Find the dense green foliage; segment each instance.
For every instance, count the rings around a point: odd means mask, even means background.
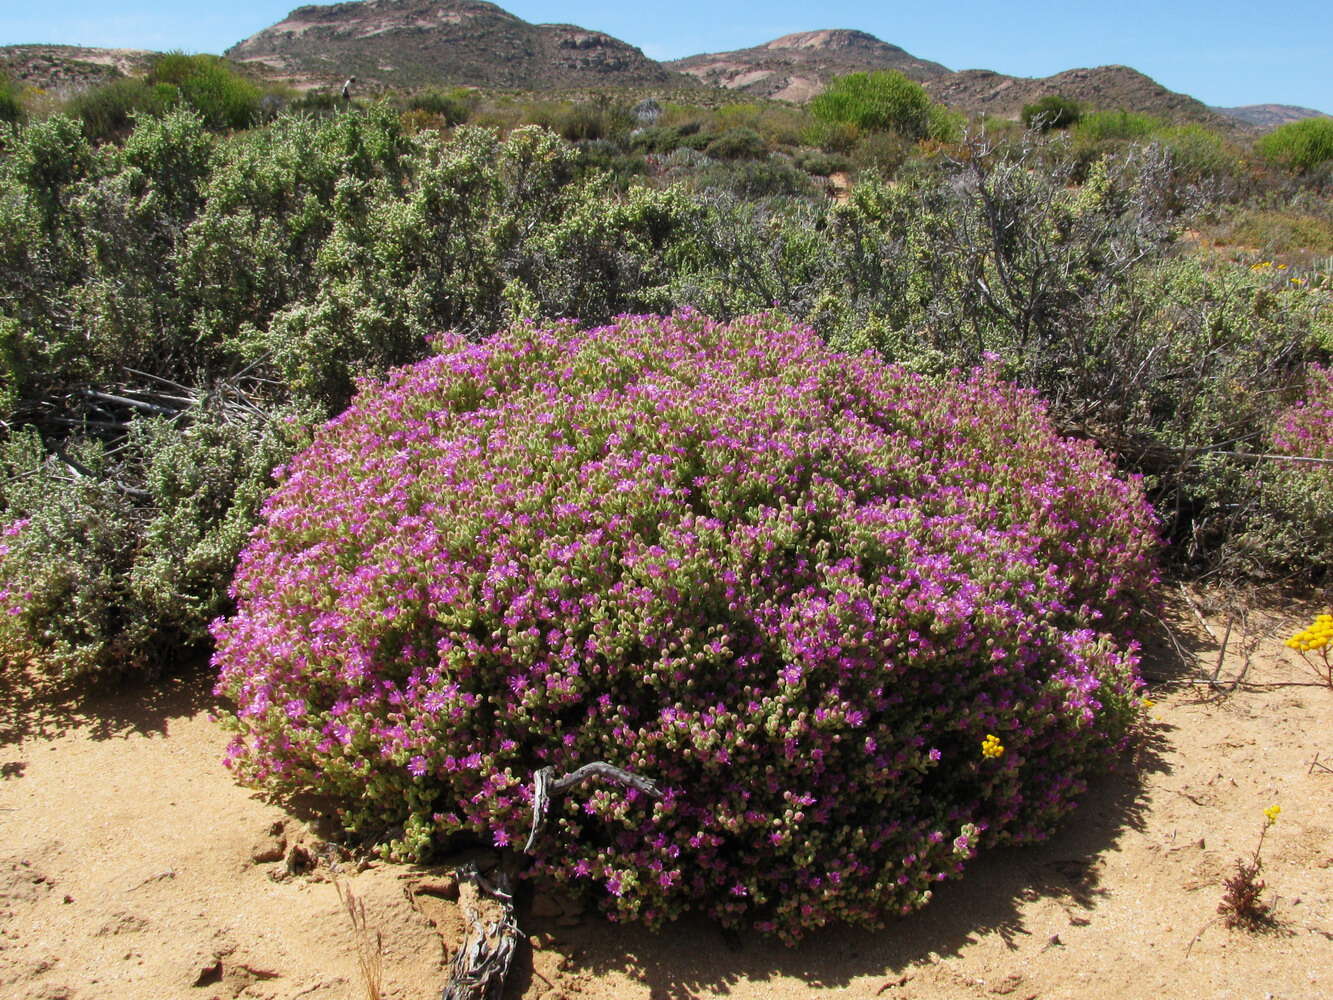
[[[19,88],[15,83],[4,76],[0,76],[0,123],[7,122],[11,123],[19,121],[23,114],[23,110],[19,94]]]
[[[424,355],[430,335],[448,328],[480,333],[531,315],[582,315],[593,321],[665,303],[668,261],[700,212],[677,194],[644,189],[619,198],[598,177],[578,178],[575,151],[547,132],[520,129],[503,142],[487,131],[463,131],[448,143],[407,136],[390,110],[381,108],[322,121],[286,117],[271,127],[219,141],[189,109],[140,120],[124,145],[92,149],[73,120],[58,116],[3,135],[5,158],[0,163],[0,257],[12,279],[0,292],[0,360],[9,422],[41,430],[15,435],[3,505],[5,521],[30,520],[0,568],[4,580],[28,580],[33,600],[6,618],[4,648],[10,658],[38,657],[65,675],[153,668],[182,641],[196,641],[213,615],[269,474],[311,417],[289,426],[279,418],[289,405],[308,415],[336,413],[351,395],[354,378]],[[221,420],[208,408],[221,397],[232,401]]]
[[[834,79],[809,105],[811,113],[824,122],[849,124],[866,131],[892,131],[911,139],[925,138],[931,131],[931,102],[923,87],[895,70],[867,73],[856,73]]]
[[[1082,110],[1077,102],[1062,95],[1055,94],[1046,96],[1033,103],[1024,106],[1021,113],[1021,119],[1027,128],[1043,132],[1058,129],[1065,129],[1077,123],[1082,118]]]
[[[1325,551],[1323,522],[1272,500],[1243,451],[1260,447],[1278,412],[1305,392],[1306,363],[1326,363],[1333,340],[1328,265],[1293,256],[1290,268],[1190,254],[1176,241],[1186,212],[1214,212],[1205,199],[1247,171],[1236,148],[1205,130],[1154,125],[1146,146],[1122,138],[917,144],[902,135],[830,121],[813,130],[798,110],[739,103],[708,109],[667,103],[660,123],[631,135],[624,111],[603,103],[492,101],[469,107],[474,122],[503,110],[511,123],[543,108],[578,141],[535,128],[448,127],[448,107],[399,112],[387,105],[285,115],[234,133],[176,98],[167,112],[48,117],[0,129],[0,406],[10,447],[0,523],[33,519],[0,567],[0,579],[44,578],[45,610],[12,614],[3,642],[10,659],[37,656],[72,674],[156,663],[218,610],[231,558],[274,464],[314,420],[340,411],[360,378],[424,356],[430,339],[451,329],[476,340],[516,322],[571,317],[597,324],[624,312],[696,307],[722,320],[777,306],[840,348],[871,349],[932,377],[998,356],[1007,375],[1044,395],[1058,424],[1112,448],[1126,470],[1145,474],[1179,567],[1259,573],[1324,570],[1298,554]],[[1234,215],[1236,230],[1257,219],[1276,246],[1318,249],[1331,211],[1313,186],[1293,200],[1278,176],[1265,200]],[[184,93],[192,74],[214,79],[212,62],[172,56],[151,92]],[[165,485],[159,452],[186,469],[196,464],[230,487],[194,498],[205,478]],[[846,198],[832,202],[815,176],[846,168],[864,171]],[[1117,114],[1096,136],[1133,134]],[[300,416],[280,435],[270,430],[279,413]],[[231,400],[218,428],[207,400]],[[264,461],[240,462],[243,438]],[[242,421],[239,406],[269,417]]]
[[[473,101],[466,92],[457,89],[447,92],[435,90],[427,90],[414,94],[408,99],[407,106],[409,110],[426,112],[440,117],[446,125],[453,126],[466,122],[471,114]]]
[[[1151,115],[1118,110],[1114,111],[1094,111],[1082,115],[1073,130],[1077,137],[1085,141],[1145,139],[1166,123]]]
[[[1308,171],[1333,160],[1333,118],[1310,118],[1285,124],[1268,133],[1259,140],[1258,149],[1265,156],[1293,170]]]
[[[67,103],[66,113],[82,122],[85,135],[93,141],[109,141],[125,137],[132,129],[136,116],[161,114],[180,98],[178,88],[168,84],[153,85],[140,78],[120,78],[77,94]]]
[[[241,76],[230,62],[224,58],[205,54],[191,55],[175,52],[163,55],[154,62],[146,78],[147,84],[175,89],[181,101],[199,113],[208,127],[216,129],[242,129],[252,124],[259,113],[262,91],[257,85]]]

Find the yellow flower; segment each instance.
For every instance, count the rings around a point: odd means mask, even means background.
[[[1153,699],[1148,698],[1144,698],[1141,704],[1144,709],[1149,709],[1153,707],[1156,703]]]
[[[1313,623],[1306,628],[1299,631],[1284,642],[1287,647],[1303,652],[1314,650],[1323,650],[1333,643],[1333,615],[1321,614],[1316,616]]]
[[[1003,755],[1005,749],[995,734],[988,734],[982,742],[981,747],[982,755],[987,758],[998,758]]]
[[[1275,804],[1263,810],[1266,818],[1266,824],[1271,825],[1276,822],[1277,818],[1281,811],[1281,807]]]

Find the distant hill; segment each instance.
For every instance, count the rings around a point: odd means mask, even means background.
[[[0,74],[27,86],[66,96],[121,76],[144,72],[153,53],[145,50],[94,48],[64,45],[13,45],[0,47]]]
[[[1304,107],[1276,104],[1260,104],[1238,107],[1226,108],[1214,107],[1210,110],[1266,131],[1288,123],[1314,117],[1331,117],[1325,113]]]
[[[452,84],[528,89],[563,89],[596,86],[636,86],[689,83],[644,55],[639,49],[606,34],[571,25],[532,25],[495,5],[475,0],[369,0],[321,6],[305,6],[292,11],[284,20],[229,48],[225,54],[237,62],[261,64],[283,76],[335,81],[354,74],[365,84],[400,87]]]
[[[1321,114],[1311,109],[1271,104],[1211,109],[1188,95],[1173,92],[1132,68],[1121,66],[1074,69],[1043,78],[1023,78],[977,69],[955,72],[859,30],[832,29],[795,33],[742,50],[695,55],[662,64],[647,58],[640,49],[604,33],[568,24],[532,24],[483,0],[366,0],[296,8],[284,19],[229,48],[225,55],[256,75],[304,86],[337,84],[350,75],[359,78],[363,92],[445,85],[466,85],[520,90],[681,89],[709,87],[754,97],[804,103],[824,89],[833,77],[859,71],[896,70],[924,85],[934,100],[961,111],[1016,120],[1023,107],[1047,95],[1062,94],[1090,108],[1148,113],[1172,122],[1198,122],[1219,130],[1256,131]],[[0,75],[65,96],[123,75],[142,75],[156,52],[54,45],[0,46]]]
[[[1094,110],[1124,110],[1150,114],[1172,123],[1195,122],[1226,131],[1238,128],[1237,120],[1217,113],[1193,97],[1169,90],[1147,76],[1127,66],[1105,66],[1094,68],[1071,69],[1045,78],[1014,77],[987,70],[968,70],[927,80],[924,84],[933,99],[958,110],[1012,119],[1019,118],[1023,107],[1045,96],[1059,94],[1077,101],[1086,108]]]
[[[866,32],[839,29],[797,33],[748,49],[693,56],[665,63],[669,67],[697,77],[701,82],[750,94],[803,103],[822,91],[832,77],[860,71],[895,70],[922,83],[935,100],[957,110],[1012,119],[1019,118],[1023,106],[1049,94],[1063,94],[1093,109],[1126,110],[1149,113],[1173,122],[1197,121],[1219,129],[1237,129],[1238,119],[1222,115],[1189,96],[1170,91],[1143,74],[1122,65],[1070,70],[1045,78],[1014,77],[987,70],[951,71],[941,64],[921,59]]]
[[[854,72],[893,69],[919,82],[947,75],[950,71],[940,64],[917,58],[900,47],[885,42],[865,32],[845,29],[830,29],[790,34],[756,47],[729,52],[696,55],[665,63],[667,67],[690,75],[709,85],[741,91],[748,94],[803,103],[823,90],[831,78]]]

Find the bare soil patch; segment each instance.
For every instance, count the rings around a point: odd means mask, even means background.
[[[525,942],[507,996],[539,999],[883,997],[925,1000],[1272,997],[1313,1000],[1333,995],[1333,691],[1321,686],[1280,639],[1308,622],[1313,606],[1256,612],[1230,638],[1215,689],[1202,681],[1213,673],[1226,618],[1210,619],[1211,637],[1182,601],[1168,617],[1178,647],[1158,635],[1144,664],[1157,701],[1134,762],[1098,781],[1068,825],[1043,846],[1000,850],[978,859],[961,880],[945,885],[927,909],[875,933],[829,927],[796,948],[725,935],[707,921],[686,920],[657,935],[576,912],[555,894],[527,888],[521,897]],[[382,997],[415,1000],[438,996],[463,930],[449,871],[356,861],[327,847],[312,816],[286,811],[235,785],[220,764],[226,737],[212,720],[211,678],[203,665],[155,687],[68,699],[8,690],[0,699],[0,996],[41,1000],[216,998],[362,1000],[366,995],[357,952],[379,933]],[[1268,805],[1283,809],[1263,846],[1264,877],[1277,920],[1260,934],[1225,928],[1217,915],[1223,880],[1255,847]],[[334,882],[364,905],[365,931],[356,934]]]

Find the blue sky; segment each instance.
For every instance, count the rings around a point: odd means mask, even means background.
[[[1233,0],[1110,0],[1075,2],[954,0],[949,4],[841,2],[745,2],[683,0],[664,6],[572,0],[513,0],[499,5],[531,22],[567,22],[611,33],[659,59],[751,46],[790,32],[823,28],[857,28],[953,69],[986,68],[1019,75],[1042,76],[1070,68],[1118,63],[1132,66],[1169,87],[1218,106],[1280,102],[1333,111],[1333,0],[1290,0],[1269,12],[1256,3]],[[0,44],[40,42],[217,52],[283,18],[296,5],[290,0],[239,0],[183,5],[177,0],[5,0],[0,11]]]

